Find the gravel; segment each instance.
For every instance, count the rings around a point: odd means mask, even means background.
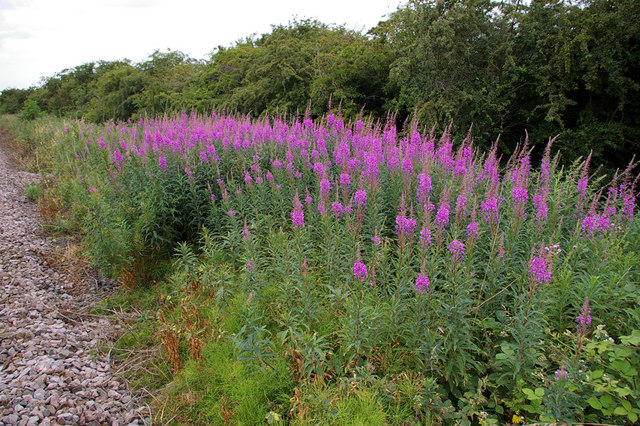
[[[149,409],[140,396],[130,391],[122,379],[114,375],[107,356],[100,349],[108,345],[114,329],[108,318],[89,314],[92,307],[103,297],[93,288],[77,282],[76,278],[62,271],[54,269],[46,260],[59,243],[44,235],[36,203],[29,201],[24,194],[25,186],[38,181],[38,175],[15,170],[0,144],[0,425],[100,425],[151,424]]]

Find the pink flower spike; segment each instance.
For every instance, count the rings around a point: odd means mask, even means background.
[[[428,278],[427,275],[420,273],[415,283],[415,289],[418,293],[423,294],[430,290],[430,283]]]

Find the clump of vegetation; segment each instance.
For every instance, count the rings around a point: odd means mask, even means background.
[[[33,201],[35,201],[39,199],[42,195],[42,188],[39,182],[31,185],[26,185],[25,190],[25,194],[27,198]]]
[[[348,123],[334,110],[320,120],[251,119],[238,114],[182,115],[97,126],[76,122],[58,131],[48,166],[59,180],[54,194],[66,208],[59,213],[86,232],[85,245],[95,264],[136,291],[145,290],[157,340],[163,344],[167,363],[157,372],[172,370],[175,379],[158,400],[157,420],[199,418],[206,423],[291,422],[393,424],[417,423],[592,422],[624,423],[637,421],[640,393],[635,373],[638,369],[640,229],[636,211],[637,183],[632,166],[608,178],[593,175],[590,157],[562,168],[549,143],[535,166],[532,147],[525,141],[507,160],[500,157],[496,146],[485,153],[477,149],[470,135],[456,140],[449,128],[441,134],[420,130],[416,120],[400,135],[392,121],[381,123],[358,118]]]
[[[41,116],[42,112],[38,104],[35,100],[31,99],[25,102],[24,106],[21,111],[21,117],[25,120],[33,120]]]

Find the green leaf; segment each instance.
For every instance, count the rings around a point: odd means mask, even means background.
[[[628,411],[630,411],[632,408],[631,404],[626,400],[622,400],[621,403],[624,408]]]
[[[628,411],[624,408],[619,406],[614,409],[614,414],[623,416],[628,414]]]
[[[614,404],[614,402],[613,398],[609,395],[605,394],[600,397],[600,401],[603,407],[611,408]]]
[[[638,421],[638,417],[635,413],[630,412],[627,416],[629,420],[633,423],[636,423],[637,419]]]
[[[640,344],[640,330],[633,330],[632,334],[628,336],[621,336],[620,339],[622,343],[634,346],[639,346]]]
[[[621,397],[624,397],[629,395],[632,393],[630,389],[628,388],[616,388],[615,390],[617,394]]]
[[[615,351],[616,355],[620,357],[625,358],[631,356],[633,352],[630,348],[625,348],[617,348]]]
[[[590,379],[593,380],[600,378],[603,375],[604,371],[602,370],[594,370],[589,376]]]
[[[599,410],[602,408],[602,405],[598,399],[594,397],[592,397],[588,399],[587,402],[592,408]]]
[[[545,392],[543,388],[536,388],[535,391],[535,395],[536,395],[541,398],[543,395],[544,397]]]

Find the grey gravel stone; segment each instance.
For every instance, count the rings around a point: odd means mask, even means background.
[[[92,277],[89,285],[78,282],[64,271],[54,269],[47,260],[56,252],[61,252],[65,238],[51,239],[44,234],[37,205],[24,197],[25,186],[39,181],[39,175],[19,171],[8,158],[0,134],[0,425],[103,424],[128,424],[133,419],[140,419],[141,398],[127,390],[126,383],[114,376],[109,361],[95,346],[109,344],[114,327],[108,319],[89,315],[93,306],[105,296],[98,294]],[[100,278],[101,283],[109,282]]]

